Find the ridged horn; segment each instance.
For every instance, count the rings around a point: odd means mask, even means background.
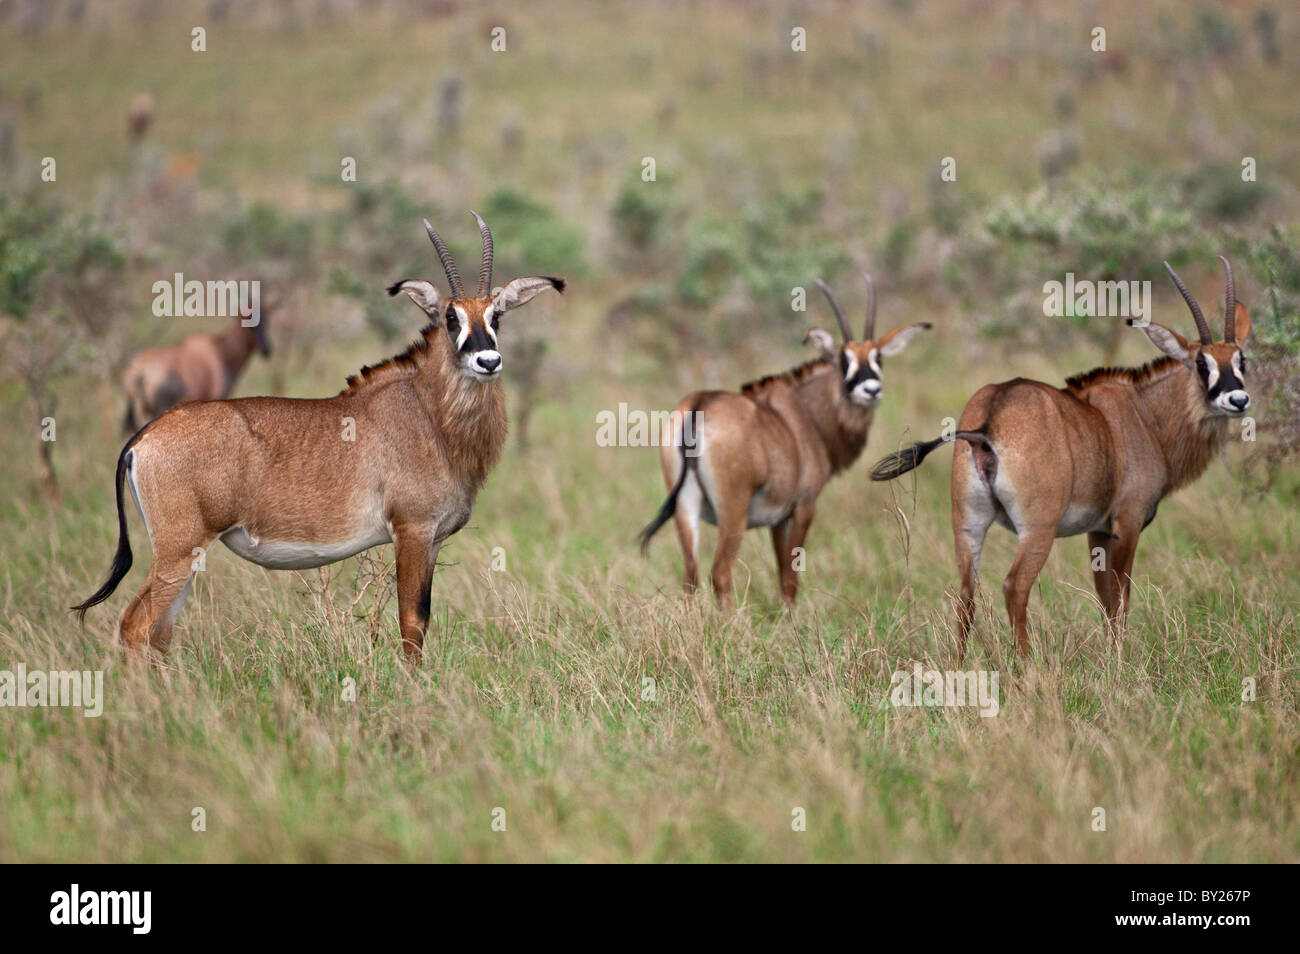
[[[1212,337],[1200,307],[1186,286],[1166,260],[1164,265],[1180,293],[1191,310],[1202,344],[1212,344]]]
[[[866,282],[868,293],[868,309],[864,335],[864,341],[870,341],[874,339],[874,331],[876,324],[876,309],[877,299],[874,284],[869,274],[864,272],[863,276]]]
[[[840,328],[843,342],[847,344],[852,338],[848,325],[839,306],[827,284],[822,279],[816,279],[817,283],[827,299],[833,311]]]
[[[446,245],[427,219],[423,219],[423,224],[440,258],[447,276],[453,297],[461,298],[465,297],[463,285],[457,268]]]
[[[493,260],[494,250],[492,236],[486,223],[478,213],[471,210],[471,214],[475,217],[480,228],[483,246],[482,259],[480,269],[480,297],[485,297],[490,294],[493,266]]]
[[[1225,269],[1226,290],[1225,307],[1225,342],[1235,342],[1235,309],[1236,305],[1235,286],[1230,263],[1225,256],[1219,255]]]

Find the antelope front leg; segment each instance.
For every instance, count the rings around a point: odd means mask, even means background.
[[[1104,620],[1108,631],[1114,636],[1119,614],[1119,593],[1113,572],[1112,535],[1104,532],[1089,532],[1087,536],[1090,566],[1092,567],[1095,588],[1103,609]]]
[[[772,528],[772,536],[778,564],[782,601],[786,608],[793,608],[797,594],[798,574],[795,551],[802,548],[813,518],[814,510],[813,506],[799,506],[786,522]]]
[[[1131,582],[1131,572],[1135,557],[1139,533],[1117,526],[1115,534],[1111,542],[1110,555],[1111,585],[1114,595],[1115,614],[1114,637],[1117,641],[1125,633],[1130,600]]]
[[[771,535],[777,567],[782,599],[787,608],[792,606],[797,585],[793,570],[793,562],[791,557],[790,532],[793,518],[791,517],[771,527]]]
[[[423,643],[430,616],[432,576],[439,546],[433,543],[430,532],[423,529],[408,528],[395,530],[396,572],[400,636],[407,661],[418,666],[421,659]]]

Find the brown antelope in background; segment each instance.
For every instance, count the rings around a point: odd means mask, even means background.
[[[710,577],[716,597],[724,609],[732,606],[732,571],[746,528],[770,527],[784,604],[793,605],[797,589],[796,550],[802,547],[813,518],[817,498],[830,478],[853,464],[865,445],[875,408],[882,396],[881,359],[900,353],[929,322],[896,329],[874,341],[875,293],[868,275],[869,308],[862,341],[855,342],[840,309],[827,286],[819,281],[839,324],[843,344],[837,349],[829,332],[814,328],[804,339],[822,351],[822,356],[784,373],[745,384],[739,393],[708,391],[691,393],[676,407],[660,447],[661,466],[669,495],[656,517],[639,535],[643,554],[660,526],[673,518],[685,559],[684,583],[688,595],[697,589],[697,554],[700,520],[718,526],[718,542]]]
[[[1162,498],[1199,477],[1230,433],[1230,419],[1241,417],[1251,404],[1244,384],[1245,362],[1241,350],[1251,331],[1250,317],[1236,298],[1230,264],[1220,255],[1226,274],[1225,340],[1215,343],[1199,305],[1166,261],[1165,265],[1192,313],[1201,339],[1195,345],[1167,327],[1152,323],[1143,328],[1149,338],[1166,355],[1139,368],[1099,368],[1067,380],[1065,389],[1022,378],[981,388],[966,405],[956,430],[951,486],[952,518],[961,591],[958,611],[959,653],[963,653],[972,621],[979,560],[986,533],[994,521],[1018,534],[1019,548],[1002,588],[1019,652],[1029,652],[1026,611],[1030,590],[1057,538],[1085,533],[1094,562],[1094,582],[1110,633],[1118,640],[1127,619],[1133,562],[1140,532],[1152,521]],[[946,438],[913,445],[881,461],[872,471],[872,480],[890,480],[913,469]]]
[[[447,247],[426,220],[424,224],[445,268],[452,295],[444,302],[432,281],[404,279],[387,289],[392,296],[404,291],[431,319],[418,341],[403,353],[351,377],[336,397],[308,400],[267,397],[179,404],[129,440],[119,456],[115,481],[120,541],[107,582],[74,610],[81,615],[111,595],[132,564],[123,494],[123,482],[129,485],[155,549],[148,577],[121,617],[119,628],[126,650],[166,650],[200,555],[218,538],[239,556],[271,569],[320,567],[389,541],[395,544],[400,635],[407,657],[418,661],[430,613],[432,573],[441,544],[467,522],[477,493],[502,450],[507,425],[496,337],[501,316],[550,288],[563,291],[562,278],[521,277],[492,292],[493,244],[487,225],[476,215],[484,241],[478,295],[467,295]]]
[[[133,142],[138,142],[142,140],[153,122],[155,111],[155,104],[152,95],[146,91],[133,96],[129,104],[127,128],[128,139]]]
[[[131,435],[141,426],[181,402],[224,399],[230,395],[238,378],[255,350],[266,356],[270,356],[270,345],[266,335],[266,322],[274,306],[262,305],[255,325],[245,328],[244,320],[248,315],[235,318],[227,330],[219,334],[192,333],[176,345],[148,348],[134,355],[125,368],[122,378],[127,403],[124,421],[124,433]]]

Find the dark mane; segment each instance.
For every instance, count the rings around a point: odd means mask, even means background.
[[[1102,380],[1121,380],[1137,385],[1148,380],[1178,363],[1176,359],[1168,356],[1163,356],[1137,368],[1111,367],[1099,367],[1066,379],[1066,387],[1072,390],[1081,390]]]
[[[794,385],[806,378],[820,366],[829,366],[829,361],[825,357],[813,359],[787,371],[762,377],[742,384],[739,392],[746,396],[753,396],[765,390],[770,386],[776,383],[786,383]]]
[[[363,366],[357,374],[351,375],[346,379],[346,385],[340,395],[354,393],[368,384],[390,380],[411,375],[420,367],[431,346],[432,334],[440,329],[431,322],[421,330],[419,339],[415,341],[404,351],[372,366]]]

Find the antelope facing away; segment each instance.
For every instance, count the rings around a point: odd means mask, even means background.
[[[224,399],[229,396],[236,381],[256,349],[266,356],[270,356],[270,345],[266,335],[266,324],[273,306],[267,305],[261,307],[258,323],[250,327],[243,326],[245,316],[233,319],[233,323],[221,334],[192,333],[175,345],[149,348],[139,352],[128,362],[122,377],[127,403],[124,420],[124,432],[130,436],[140,427],[180,402]]]
[[[881,359],[899,354],[930,323],[907,325],[874,340],[875,294],[868,275],[869,308],[863,338],[856,342],[828,286],[819,281],[839,324],[843,343],[837,348],[831,335],[822,329],[811,330],[804,340],[820,349],[822,356],[786,372],[745,384],[739,393],[706,390],[687,395],[678,405],[662,438],[659,457],[669,495],[654,520],[639,535],[643,554],[652,537],[667,520],[674,519],[685,562],[684,584],[688,595],[696,590],[698,577],[697,558],[700,520],[718,526],[718,541],[710,578],[716,596],[725,610],[732,606],[732,572],[746,528],[770,527],[784,604],[793,605],[797,588],[797,549],[802,547],[812,521],[817,498],[830,478],[855,463],[866,443],[875,408],[882,396]]]
[[[1151,522],[1163,497],[1198,478],[1230,434],[1230,420],[1241,417],[1252,403],[1244,385],[1245,363],[1241,350],[1251,331],[1250,317],[1236,298],[1230,264],[1221,256],[1226,274],[1225,340],[1214,342],[1199,305],[1169,264],[1164,264],[1191,311],[1199,333],[1198,344],[1155,322],[1143,327],[1148,337],[1166,355],[1138,368],[1100,368],[1068,379],[1064,389],[1021,378],[980,388],[965,407],[956,430],[951,485],[952,521],[960,586],[958,611],[959,653],[963,653],[972,622],[979,561],[986,532],[994,521],[1018,534],[1019,547],[1002,589],[1019,652],[1029,652],[1026,610],[1030,590],[1057,538],[1086,533],[1094,570],[1094,582],[1111,636],[1118,640],[1126,623],[1134,558],[1140,532]],[[910,446],[876,464],[871,479],[888,480],[913,470],[945,437]]]
[[[418,662],[430,613],[432,573],[441,544],[468,521],[475,497],[501,451],[507,428],[497,338],[499,319],[546,289],[564,290],[562,278],[521,277],[492,292],[493,244],[489,229],[479,216],[483,250],[478,294],[468,295],[445,244],[428,222],[424,223],[447,274],[452,296],[444,301],[431,280],[403,280],[389,287],[390,296],[403,292],[430,318],[419,339],[405,352],[349,378],[345,389],[333,398],[307,400],[267,397],[188,403],[176,406],[127,441],[116,466],[119,543],[107,582],[74,610],[81,615],[110,595],[132,565],[123,495],[123,482],[130,486],[155,551],[148,577],[121,617],[119,628],[128,655],[147,646],[165,653],[200,555],[218,538],[241,557],[274,570],[324,566],[380,544],[395,543],[400,636],[407,658]]]

